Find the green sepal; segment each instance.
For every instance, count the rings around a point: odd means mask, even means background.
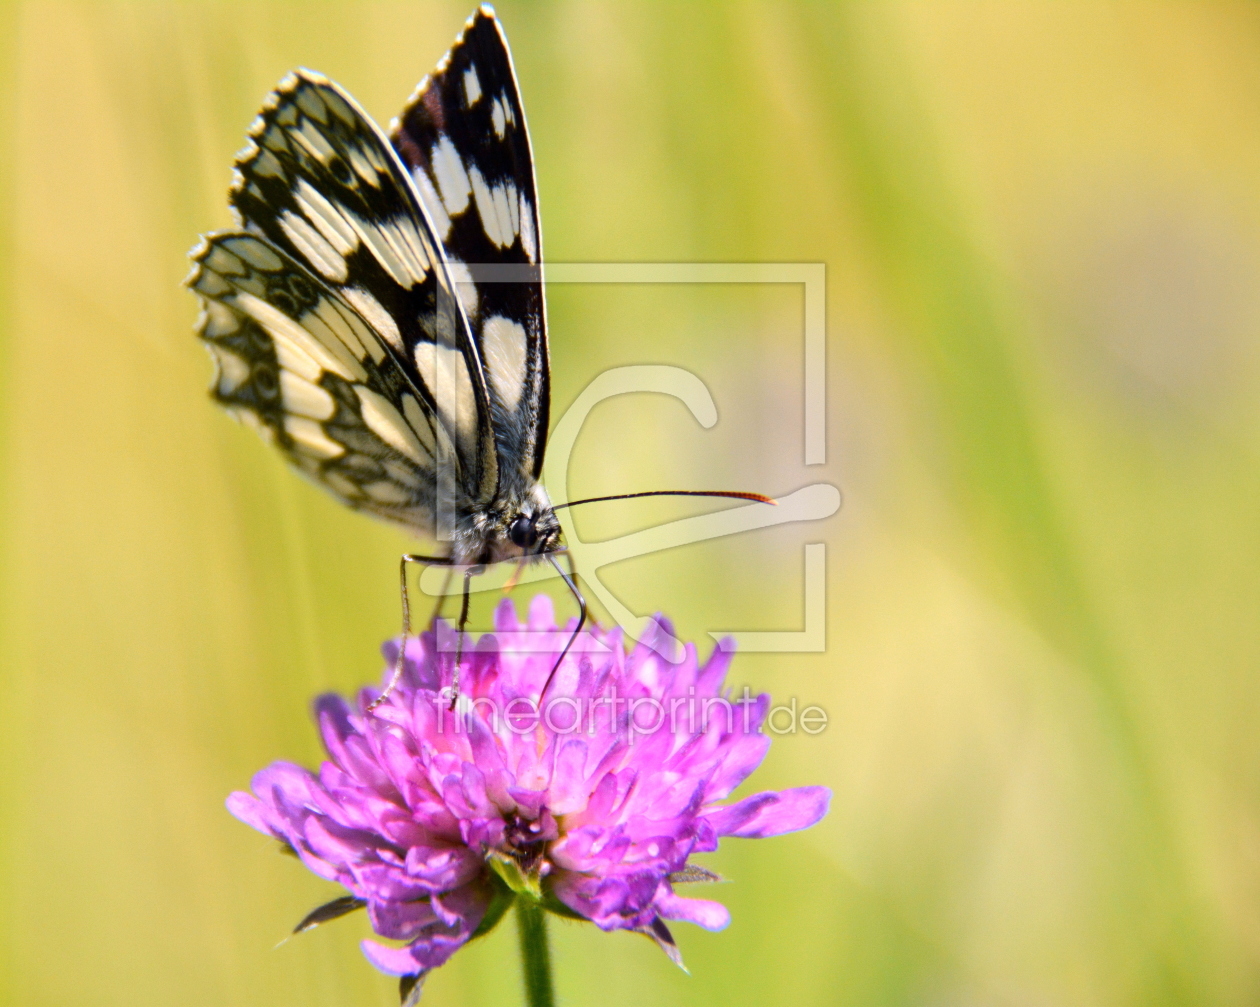
[[[540,877],[522,872],[516,860],[496,851],[490,851],[487,860],[494,873],[505,883],[512,892],[521,895],[527,895],[535,901],[541,901]]]
[[[516,898],[516,893],[496,874],[492,875],[491,880],[494,890],[491,901],[482,920],[469,939],[471,940],[488,934],[501,920]]]
[[[425,977],[427,972],[416,973],[399,977],[400,1007],[418,1007]]]
[[[312,929],[324,923],[338,918],[356,910],[363,908],[367,905],[367,900],[347,895],[332,900],[312,910],[297,924],[292,933],[296,935]]]

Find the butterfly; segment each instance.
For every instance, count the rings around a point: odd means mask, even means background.
[[[547,559],[579,603],[579,632],[587,612],[571,566],[567,573],[555,560],[565,550],[558,516],[539,480],[549,425],[550,380],[537,193],[529,137],[507,40],[491,7],[482,5],[437,67],[421,84],[386,134],[339,85],[308,69],[294,70],[267,98],[236,161],[228,199],[239,226],[207,235],[191,254],[193,269],[186,283],[203,302],[197,332],[217,364],[212,397],[279,449],[291,464],[349,506],[446,544],[445,556],[404,555],[400,563],[404,638],[410,631],[407,564],[439,564],[465,571],[459,641],[467,618],[469,579],[490,563]],[[764,500],[759,494],[654,490],[629,496],[675,493]],[[452,692],[458,692],[459,650]]]

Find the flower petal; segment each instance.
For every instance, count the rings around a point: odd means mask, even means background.
[[[691,922],[709,931],[718,931],[724,929],[730,923],[730,913],[724,905],[715,901],[680,897],[669,892],[656,895],[654,903],[660,915],[666,919]]]
[[[762,762],[770,745],[770,738],[757,732],[739,737],[729,739],[718,768],[711,778],[708,796],[708,800],[719,800],[725,798],[749,776]]]
[[[246,792],[237,791],[230,794],[225,804],[229,812],[239,820],[261,832],[268,833],[277,838],[287,839],[283,832],[274,825],[271,810],[253,795]]]
[[[390,948],[368,939],[360,943],[365,956],[380,970],[393,975],[409,975],[441,965],[472,936],[485,914],[491,900],[492,888],[487,884],[465,885],[447,894],[440,904],[417,903],[410,917],[404,915],[392,918],[385,915],[389,910],[382,906],[378,912],[384,926],[391,928],[394,923],[404,928],[412,921],[420,921],[428,913],[434,917],[433,921],[421,926],[418,934],[406,948]]]
[[[374,899],[367,905],[373,931],[382,937],[401,940],[413,940],[425,927],[434,923],[438,918],[429,900],[416,900]]]
[[[765,792],[751,796],[733,805],[709,810],[702,815],[719,836],[730,836],[744,838],[761,838],[788,833],[814,825],[827,813],[831,792],[828,787],[816,786],[789,789],[777,792]]]
[[[361,949],[371,964],[381,971],[389,975],[400,976],[415,974],[423,968],[414,954],[410,946],[402,948],[392,948],[364,938],[361,942]]]

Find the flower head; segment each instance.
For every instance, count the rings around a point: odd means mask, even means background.
[[[364,940],[364,954],[381,970],[394,975],[419,975],[441,964],[465,942],[493,926],[514,897],[530,898],[561,914],[590,920],[604,930],[628,929],[646,933],[678,960],[665,920],[685,920],[715,931],[730,921],[724,905],[676,895],[675,884],[717,878],[687,858],[716,849],[721,836],[761,838],[808,827],[825,815],[830,792],[822,786],[759,793],[732,804],[719,804],[758,766],[770,742],[759,730],[770,703],[766,695],[733,698],[721,692],[731,653],[720,648],[701,665],[691,644],[671,663],[672,631],[663,620],[627,655],[618,630],[587,629],[565,657],[544,697],[539,695],[570,633],[555,628],[549,599],[539,595],[522,625],[506,600],[496,612],[496,633],[485,635],[464,662],[459,698],[451,710],[452,654],[430,633],[408,642],[404,675],[391,696],[369,714],[363,712],[376,693],[364,689],[354,710],[335,694],[318,698],[315,709],[328,757],[317,773],[278,761],[254,776],[251,793],[232,793],[228,809],[244,822],[279,839],[319,876],[343,884],[351,894],[311,914],[310,925],[365,904],[377,935],[406,942],[401,948]],[[398,644],[384,647],[392,667]]]

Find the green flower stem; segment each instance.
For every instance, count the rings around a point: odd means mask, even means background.
[[[554,1007],[554,995],[547,937],[545,912],[541,904],[527,896],[517,896],[516,901],[516,912],[527,1007]]]

